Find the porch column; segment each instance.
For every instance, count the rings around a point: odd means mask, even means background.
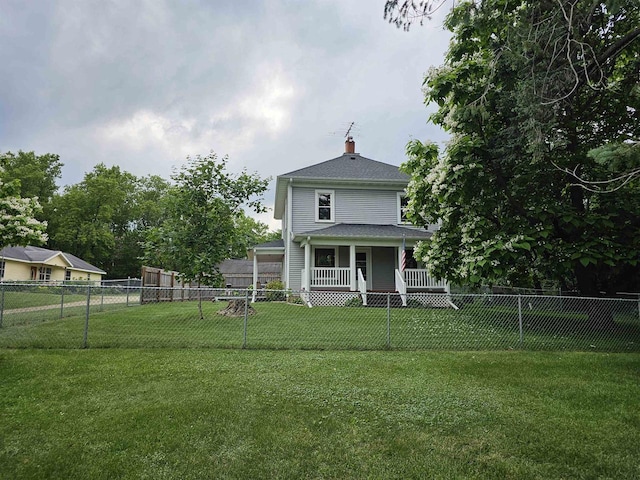
[[[306,288],[309,292],[311,289],[311,246],[308,241],[305,244],[305,276],[304,283],[306,286]]]
[[[253,252],[253,287],[252,302],[256,301],[257,288],[258,276],[258,262],[256,249],[254,249]]]
[[[356,248],[353,243],[350,247],[350,291],[357,291],[357,283],[356,260]]]

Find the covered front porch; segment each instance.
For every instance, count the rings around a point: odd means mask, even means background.
[[[427,239],[431,234],[426,231],[395,226],[381,225],[377,226],[339,225],[299,236],[300,247],[304,252],[300,280],[301,290],[309,291],[318,290],[346,290],[365,294],[369,292],[396,292],[402,294],[409,292],[448,292],[448,283],[444,280],[432,278],[425,267],[413,257],[413,247],[418,240]],[[371,233],[368,237],[362,233]]]

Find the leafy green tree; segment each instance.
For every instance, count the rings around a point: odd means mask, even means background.
[[[61,170],[63,165],[58,155],[49,153],[41,155],[36,155],[33,151],[29,152],[18,151],[17,154],[10,152],[0,154],[0,165],[4,170],[2,176],[5,182],[9,183],[14,180],[20,180],[19,193],[21,197],[37,197],[40,203],[46,203],[51,199],[58,189],[55,181],[61,177]]]
[[[36,198],[23,198],[19,196],[20,184],[19,180],[14,180],[5,184],[2,175],[3,171],[0,166],[0,249],[9,246],[16,246],[37,245],[46,241],[47,237],[45,233],[46,223],[36,220],[35,216],[41,208]]]
[[[168,206],[165,220],[161,226],[150,231],[145,246],[145,259],[151,264],[178,271],[185,280],[207,285],[220,285],[222,278],[217,266],[231,255],[231,246],[237,243],[237,220],[243,216],[243,206],[258,213],[265,211],[261,197],[268,184],[268,179],[261,179],[255,174],[249,174],[245,171],[239,174],[227,173],[227,157],[220,160],[212,151],[209,155],[187,158],[186,164],[171,176],[175,184],[168,197]],[[199,313],[202,319],[201,304]]]
[[[440,231],[416,250],[436,275],[461,284],[506,283],[521,286],[538,286],[542,280],[553,279],[588,296],[640,289],[640,188],[637,177],[628,176],[628,168],[639,167],[632,147],[640,137],[640,4],[634,0],[582,2],[511,0],[491,0],[479,2],[462,2],[454,7],[445,22],[453,37],[444,65],[430,70],[425,80],[426,103],[436,103],[439,109],[429,118],[452,136],[443,153],[434,144],[412,141],[407,148],[409,159],[402,168],[413,177],[408,187],[410,215],[417,224],[441,222]],[[600,194],[591,187],[620,176],[628,180]]]
[[[241,211],[235,219],[235,234],[233,243],[230,246],[229,258],[246,258],[247,254],[247,250],[258,244],[281,238],[281,233],[279,230],[275,232],[269,231],[269,226],[247,215]]]
[[[170,188],[169,181],[155,175],[151,175],[144,177],[136,178],[134,182],[130,208],[127,209],[127,219],[122,228],[114,233],[115,243],[108,272],[110,278],[117,278],[136,277],[140,275],[144,252],[143,247],[148,231],[153,228],[161,225],[164,219],[166,198]]]
[[[33,152],[18,151],[18,153],[6,152],[0,154],[0,168],[4,169],[2,177],[7,184],[16,180],[19,181],[18,195],[23,198],[35,198],[41,206],[35,213],[35,218],[40,221],[47,221],[49,217],[50,201],[58,189],[56,182],[61,176],[62,163],[58,155],[49,153],[41,155],[37,155]]]
[[[113,261],[118,239],[122,238],[129,230],[134,213],[134,196],[136,184],[136,177],[116,166],[108,168],[103,164],[98,164],[84,178],[80,183],[66,187],[62,194],[56,195],[52,199],[49,224],[50,247],[70,252],[103,269],[109,274],[114,265]]]

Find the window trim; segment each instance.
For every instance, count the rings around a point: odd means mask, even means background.
[[[402,199],[404,198],[408,198],[406,193],[404,192],[397,192],[397,223],[400,225],[412,225],[411,221],[405,218],[403,221],[402,214]]]
[[[335,223],[335,191],[326,189],[315,189],[315,222],[322,223]],[[325,194],[330,195],[330,203],[329,207],[330,211],[330,219],[320,219],[319,210],[320,207],[319,202],[319,196]]]

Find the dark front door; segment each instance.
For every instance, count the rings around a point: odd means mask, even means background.
[[[367,286],[367,290],[371,290],[371,269],[370,260],[371,250],[368,248],[356,249],[356,273],[360,269],[366,282]]]

